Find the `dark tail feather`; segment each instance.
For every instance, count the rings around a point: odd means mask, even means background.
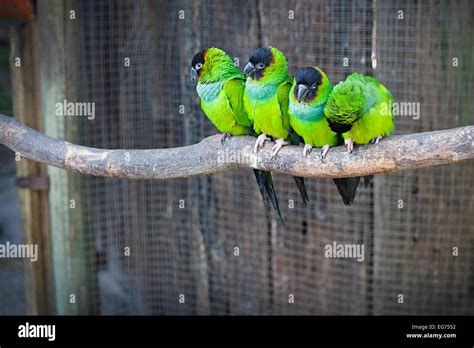
[[[345,205],[350,205],[354,200],[361,177],[352,177],[348,178],[338,178],[333,180],[340,194]]]
[[[373,176],[374,175],[368,175],[370,176],[365,176],[364,179],[364,187],[367,188],[370,184],[371,180],[372,182]]]
[[[303,201],[305,205],[309,202],[309,199],[305,185],[305,182],[303,177],[297,177],[295,176],[293,177],[298,188]]]
[[[362,177],[351,177],[349,178],[342,178],[334,179],[334,182],[340,194],[345,205],[349,205],[353,202],[357,192],[358,186]],[[363,177],[364,183],[365,188],[367,188],[371,181],[373,177],[373,175]],[[344,145],[344,140],[341,134],[339,134],[338,141],[338,145]]]
[[[283,226],[286,226],[282,217],[277,198],[273,183],[272,175],[271,172],[254,169],[254,174],[256,178],[259,188],[266,210],[267,216],[271,216],[270,215],[271,204],[278,214],[280,220]]]

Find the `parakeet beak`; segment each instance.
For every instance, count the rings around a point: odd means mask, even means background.
[[[197,71],[193,66],[190,71],[190,77],[192,82],[195,83],[198,77],[198,75]]]
[[[256,70],[253,64],[249,62],[245,67],[244,70],[244,74],[248,75],[248,76],[252,77],[252,75],[255,71]]]
[[[297,96],[298,102],[299,102],[303,101],[307,94],[309,90],[307,86],[302,84],[298,84],[300,85],[297,85]]]

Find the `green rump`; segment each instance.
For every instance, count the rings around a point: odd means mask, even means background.
[[[379,81],[372,77],[361,75],[363,74],[355,73],[347,77],[347,79],[335,86],[324,111],[325,115],[333,129],[349,127],[347,131],[341,132],[344,139],[352,139],[355,144],[368,144],[371,140],[380,136],[385,137],[390,135],[394,127],[394,121],[392,109],[393,103],[393,96]]]

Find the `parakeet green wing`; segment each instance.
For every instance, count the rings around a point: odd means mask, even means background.
[[[290,130],[288,109],[289,99],[289,92],[291,88],[292,83],[292,79],[289,75],[285,82],[280,85],[277,89],[277,99],[280,106],[281,113],[282,117],[282,128]]]
[[[245,78],[235,78],[227,81],[224,85],[224,90],[228,101],[230,105],[236,119],[237,123],[250,129],[252,124],[245,110],[243,102],[243,96],[245,88]]]

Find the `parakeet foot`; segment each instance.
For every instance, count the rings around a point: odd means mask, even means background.
[[[372,144],[376,144],[384,137],[380,136],[377,136],[379,137],[374,138],[369,142]]]
[[[349,154],[353,152],[353,148],[354,144],[352,140],[353,139],[347,138],[349,139],[345,139],[345,144],[347,147],[347,149]]]
[[[255,143],[254,148],[254,153],[257,153],[263,146],[266,140],[271,140],[265,135],[267,134],[261,133],[263,134],[259,135]]]
[[[284,140],[285,139],[279,138],[281,139],[277,139],[275,144],[272,148],[273,153],[272,151],[271,159],[273,159],[275,157],[282,147],[289,144],[290,143]]]
[[[221,140],[221,144],[224,145],[225,141],[229,139],[231,136],[231,134],[227,132],[223,133]]]
[[[326,156],[330,148],[331,147],[327,144],[326,144],[322,147],[321,152],[321,161],[324,163]]]
[[[312,146],[309,144],[305,144],[303,151],[303,156],[306,157],[308,156],[306,155],[309,155],[312,149]]]

